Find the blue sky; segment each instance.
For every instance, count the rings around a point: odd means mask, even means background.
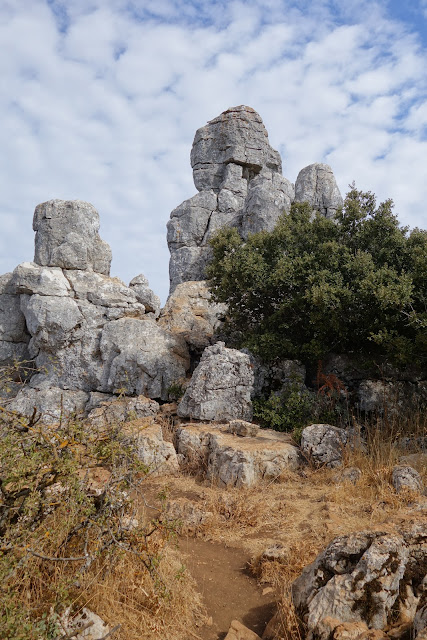
[[[4,0],[0,5],[0,31],[2,84],[0,90],[1,141],[0,200],[0,273],[12,270],[19,262],[33,259],[32,214],[37,204],[53,197],[91,201],[101,215],[101,236],[110,243],[114,254],[112,272],[126,282],[142,271],[164,302],[168,288],[168,255],[165,226],[172,209],[195,193],[189,158],[195,130],[229,107],[245,103],[258,111],[265,122],[271,143],[282,154],[284,175],[294,182],[300,169],[315,161],[331,164],[343,194],[354,179],[359,188],[375,191],[380,199],[392,197],[402,223],[427,228],[427,63],[427,0],[336,1],[332,0],[204,0]]]

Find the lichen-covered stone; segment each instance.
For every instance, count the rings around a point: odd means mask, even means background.
[[[318,466],[336,467],[341,466],[344,448],[348,441],[348,435],[345,430],[328,424],[314,424],[303,429],[301,437],[301,451]]]

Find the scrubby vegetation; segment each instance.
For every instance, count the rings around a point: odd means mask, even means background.
[[[212,294],[216,301],[228,303],[228,316],[226,330],[230,344],[240,347],[246,347],[267,362],[283,358],[296,358],[312,366],[329,352],[358,354],[370,361],[386,358],[398,366],[415,363],[422,368],[427,363],[427,231],[402,227],[394,213],[391,199],[377,205],[373,193],[358,191],[353,184],[334,221],[313,213],[308,203],[293,203],[290,215],[283,215],[272,232],[263,231],[249,236],[245,243],[234,228],[223,228],[211,241],[213,260],[208,269]]]
[[[165,518],[161,504],[150,518],[146,516],[145,482],[150,474],[115,426],[101,431],[86,428],[82,422],[67,418],[51,426],[42,423],[36,411],[29,420],[10,412],[3,403],[0,424],[0,619],[0,637],[9,640],[50,640],[68,637],[63,625],[66,609],[70,608],[69,618],[86,606],[93,607],[115,630],[114,639],[181,637],[182,630],[200,611],[199,600],[172,544],[175,537],[175,523]],[[181,622],[175,618],[179,611]]]

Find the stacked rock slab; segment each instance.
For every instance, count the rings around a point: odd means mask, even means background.
[[[194,183],[199,193],[179,206],[171,213],[167,237],[171,254],[170,267],[171,293],[180,282],[204,280],[205,267],[210,255],[208,242],[213,233],[224,226],[235,226],[244,238],[250,233],[265,229],[271,230],[282,213],[289,210],[294,197],[294,187],[282,174],[280,154],[270,146],[267,132],[259,115],[251,107],[239,106],[226,111],[196,132],[191,153]]]
[[[226,111],[197,130],[191,153],[194,183],[199,193],[173,210],[169,221],[167,238],[171,254],[170,265],[170,288],[171,294],[179,283],[204,279],[206,265],[210,256],[208,242],[214,232],[225,226],[236,227],[244,240],[250,233],[264,230],[271,231],[282,213],[289,212],[292,202],[308,201],[314,210],[328,217],[332,217],[343,202],[332,171],[328,165],[317,163],[308,166],[299,173],[295,187],[289,180],[282,176],[282,165],[279,153],[270,146],[267,132],[259,115],[251,107],[239,106]]]
[[[99,216],[93,206],[85,202],[53,200],[36,207],[34,219],[36,234],[34,263],[21,263],[10,276],[1,279],[0,309],[9,309],[9,314],[0,314],[0,344],[8,341],[22,349],[34,360],[37,373],[32,377],[28,387],[15,398],[16,409],[26,413],[36,406],[43,411],[48,400],[66,390],[68,405],[74,392],[76,399],[76,409],[82,406],[82,392],[120,393],[144,395],[153,398],[167,399],[167,390],[174,380],[184,377],[189,366],[189,354],[184,340],[156,324],[160,303],[149,287],[145,276],[137,276],[129,288],[117,278],[109,277],[111,249],[99,236]],[[39,392],[48,390],[45,404]]]

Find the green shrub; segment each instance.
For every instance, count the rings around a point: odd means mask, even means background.
[[[211,240],[213,259],[207,270],[213,299],[228,304],[226,328],[229,343],[239,347],[246,347],[266,361],[284,358],[296,358],[311,366],[330,352],[359,354],[371,361],[386,358],[398,366],[416,362],[421,367],[427,363],[427,232],[417,229],[409,233],[392,212],[392,202],[388,200],[377,207],[373,193],[357,191],[353,184],[342,209],[333,221],[313,213],[308,203],[294,204],[289,215],[283,215],[273,231],[251,234],[244,243],[236,229],[224,228]]]

